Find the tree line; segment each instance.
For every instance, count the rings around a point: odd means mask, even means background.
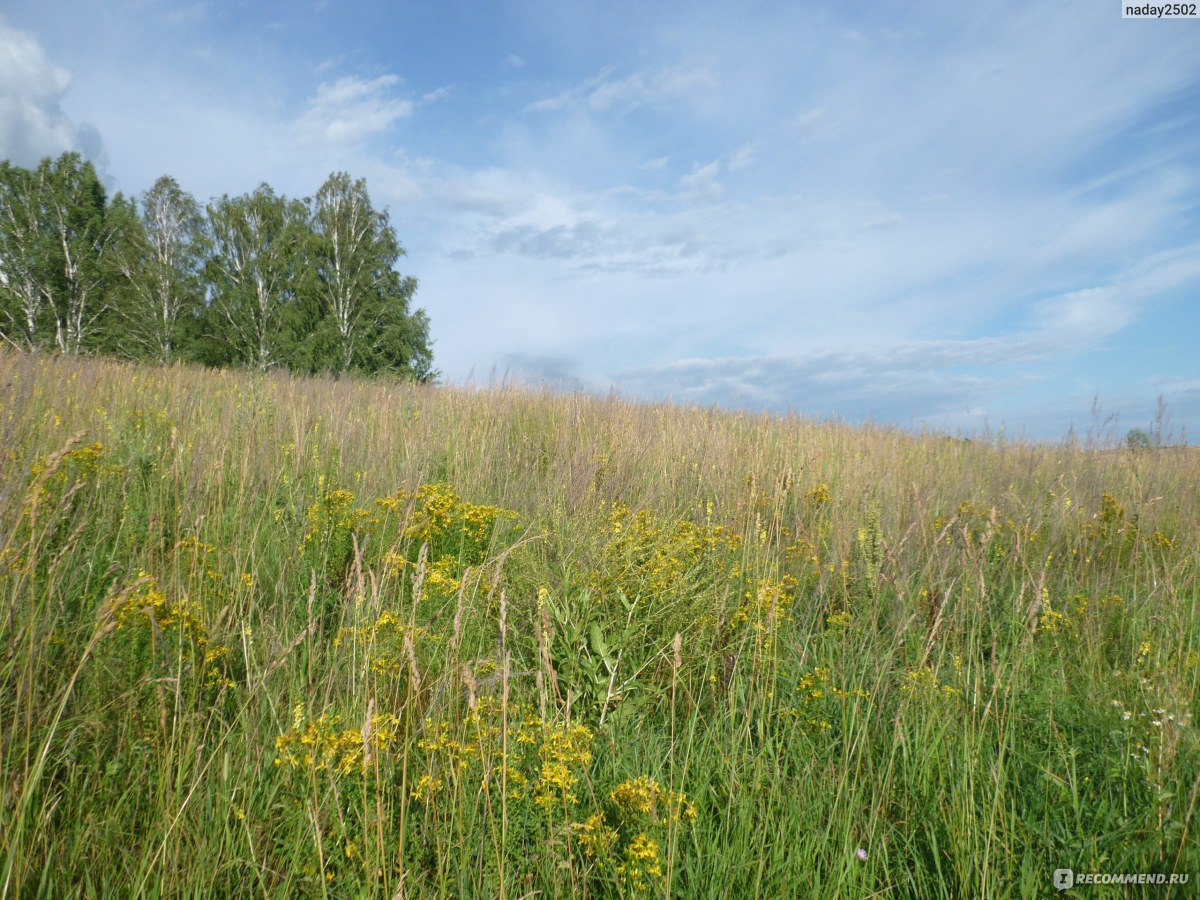
[[[184,361],[267,370],[280,367],[307,373],[388,373],[425,380],[433,377],[428,318],[423,310],[409,308],[418,283],[394,268],[405,252],[384,210],[373,207],[365,182],[340,171],[331,175],[312,198],[289,199],[264,183],[247,195],[217,197],[203,207],[167,175],[138,197],[108,196],[92,164],[71,151],[30,169],[0,161],[0,342],[24,350],[50,350],[69,355],[95,353],[166,363]]]

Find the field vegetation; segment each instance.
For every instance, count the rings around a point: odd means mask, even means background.
[[[1194,450],[1031,445],[496,387],[475,390],[0,353],[0,896],[808,896],[976,897],[1050,894],[1052,870],[1199,874],[1200,680],[1200,458]]]

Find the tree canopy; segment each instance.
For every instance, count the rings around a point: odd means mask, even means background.
[[[423,310],[411,308],[418,282],[395,268],[405,253],[386,212],[374,207],[364,180],[333,172],[312,198],[290,199],[264,183],[248,194],[215,198],[203,206],[167,175],[138,197],[108,196],[91,163],[70,152],[30,170],[0,161],[0,341],[23,350],[49,350],[67,354],[99,353],[167,363],[180,360],[264,370],[283,368],[311,373],[392,374],[424,380],[434,377],[428,318]]]

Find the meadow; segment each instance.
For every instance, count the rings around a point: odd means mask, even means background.
[[[991,897],[1051,895],[1053,871],[1191,873],[1188,889],[1152,888],[1154,896],[1182,896],[1199,878],[1200,456],[1194,448],[1137,449],[963,438],[502,387],[472,389],[155,367],[0,352],[0,896]],[[1092,887],[1088,896],[1120,896],[1120,887]]]

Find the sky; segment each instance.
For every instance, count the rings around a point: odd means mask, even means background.
[[[407,250],[400,269],[420,281],[415,303],[430,315],[436,365],[447,382],[485,384],[501,378],[622,396],[1033,440],[1154,428],[1161,397],[1173,439],[1200,435],[1200,19],[1123,20],[1119,0],[896,2],[533,0],[4,0],[0,5],[0,155],[24,166],[73,148],[93,159],[111,191],[138,195],[167,173],[201,201],[248,192],[264,181],[288,196],[311,196],[334,170],[364,178]]]

